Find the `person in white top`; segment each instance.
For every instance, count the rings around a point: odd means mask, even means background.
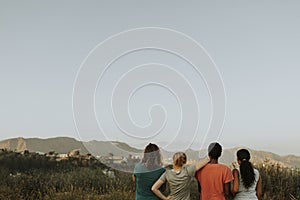
[[[240,149],[242,150],[237,151],[237,160],[239,165],[239,169],[234,169],[233,172],[234,179],[233,182],[232,192],[234,195],[234,200],[259,200],[261,199],[262,191],[262,181],[258,170],[253,168],[252,163],[248,160],[250,160],[250,155],[249,151],[245,149]]]

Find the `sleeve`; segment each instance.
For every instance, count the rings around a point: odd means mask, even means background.
[[[166,181],[166,172],[164,172],[159,179],[163,182],[165,183]]]
[[[258,170],[256,169],[254,169],[254,170],[256,181],[256,183],[259,179],[260,174]]]
[[[133,173],[135,175],[142,173],[142,165],[139,163],[138,162],[135,166]]]
[[[233,175],[229,167],[225,166],[224,169],[224,178],[223,176],[224,183],[227,183],[233,181],[231,180],[235,180],[234,179]]]
[[[137,165],[137,163],[134,168],[133,175],[135,175],[136,177],[137,171],[137,167],[138,169]]]
[[[192,177],[195,177],[196,169],[196,165],[187,165],[186,168],[188,175]]]

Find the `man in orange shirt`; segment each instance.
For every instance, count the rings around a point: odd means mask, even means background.
[[[218,143],[211,143],[208,148],[208,154],[210,158],[210,163],[205,166],[195,173],[196,178],[200,184],[201,188],[201,200],[229,200],[231,195],[230,190],[230,183],[234,178],[231,171],[229,167],[218,163],[218,160],[221,155],[222,151],[222,146]]]

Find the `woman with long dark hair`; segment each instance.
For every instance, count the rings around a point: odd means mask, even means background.
[[[136,187],[136,200],[158,200],[159,198],[152,192],[151,188],[152,186],[156,181],[165,171],[165,170],[162,165],[162,158],[159,147],[155,144],[149,143],[145,148],[143,157],[141,162],[136,164],[134,171],[133,178],[134,183],[135,181]]]
[[[234,195],[235,195],[234,200],[256,200],[261,199],[262,187],[262,182],[261,178],[257,169],[253,168],[252,163],[248,160],[250,160],[250,155],[249,151],[245,149],[240,149],[242,150],[237,151],[237,159],[239,166],[239,168],[233,170],[233,174],[234,178],[232,191]]]

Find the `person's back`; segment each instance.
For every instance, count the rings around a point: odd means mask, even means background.
[[[208,148],[208,152],[210,159],[210,163],[198,171],[197,172],[195,176],[199,183],[200,183],[201,189],[201,200],[226,200],[226,198],[229,198],[230,192],[230,183],[233,179],[233,176],[229,167],[226,166],[218,163],[218,159],[221,155],[222,151],[222,148],[220,144],[216,143],[211,143]]]
[[[237,161],[239,165],[239,168],[236,168],[232,171],[234,178],[232,189],[232,192],[235,197],[234,199],[237,200],[257,200],[261,198],[262,188],[262,181],[260,177],[259,172],[257,169],[253,168],[252,164],[250,161],[251,155],[250,157],[250,152],[246,149],[241,149],[237,151]]]
[[[255,170],[254,168],[255,180],[252,185],[248,188],[245,187],[240,173],[239,174],[239,186],[238,191],[235,196],[234,200],[256,200],[258,199],[256,193],[256,189],[257,183],[259,179],[259,172],[256,168]]]
[[[135,167],[134,171],[134,175],[136,179],[136,199],[139,200],[158,200],[159,198],[152,192],[151,188],[152,186],[156,181],[165,171],[165,169],[164,168],[160,168],[155,170],[148,170],[144,163],[138,163]]]
[[[176,171],[172,169],[171,170],[167,170],[164,175],[159,178],[164,182],[168,181],[170,192],[170,196],[172,196],[171,200],[189,200],[190,198],[190,185],[196,171],[196,166],[194,165],[183,165],[182,170],[178,171]]]
[[[224,184],[231,182],[233,178],[232,179],[232,174],[230,169],[226,166],[225,165],[216,163],[217,164],[211,164],[209,163],[204,167],[197,172],[196,177],[199,182],[201,186],[201,200],[225,200],[224,193]]]
[[[136,187],[136,200],[158,200],[157,196],[152,192],[151,188],[152,186],[156,181],[165,171],[165,170],[162,166],[162,159],[159,148],[157,145],[151,143],[146,146],[146,147],[144,151],[144,155],[142,161],[139,163],[137,163],[134,169],[133,178],[134,183],[135,181]]]
[[[166,200],[190,200],[190,188],[191,182],[194,176],[196,171],[200,169],[204,166],[209,162],[209,158],[206,158],[192,165],[187,165],[186,162],[187,161],[186,154],[182,152],[178,152],[173,155],[173,169],[171,170],[167,170],[155,183],[152,187],[152,191],[161,199]],[[159,191],[160,186],[165,183],[168,182],[170,193],[167,197]]]

